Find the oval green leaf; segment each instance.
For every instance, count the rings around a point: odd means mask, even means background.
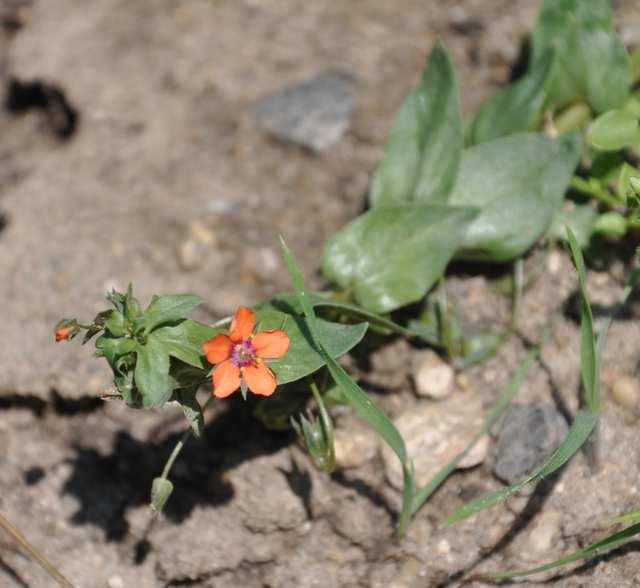
[[[462,241],[468,226],[475,216],[474,209],[437,206],[410,206],[377,207],[361,216],[340,231],[326,245],[323,258],[323,271],[326,277],[352,293],[358,303],[367,310],[378,313],[388,312],[421,299],[441,276],[450,260]]]
[[[592,146],[604,151],[617,151],[640,141],[640,129],[638,119],[634,114],[624,110],[611,110],[598,117],[591,125],[587,133],[587,139]]]
[[[579,159],[581,142],[578,134],[567,135],[555,140],[537,133],[524,133],[501,138],[472,147],[464,152],[458,179],[450,200],[451,205],[478,208],[480,212],[468,228],[456,257],[461,259],[494,262],[503,262],[511,260],[523,254],[545,233],[561,203]]]
[[[325,360],[321,352],[311,345],[312,340],[303,317],[268,309],[257,311],[256,316],[260,330],[284,328],[290,339],[290,346],[288,352],[280,359],[268,361],[268,365],[276,375],[278,384],[284,384],[298,380],[318,370],[326,364]],[[346,353],[361,341],[368,327],[368,323],[361,323],[353,325],[343,325],[318,319],[317,334],[324,347],[331,356],[336,358]]]

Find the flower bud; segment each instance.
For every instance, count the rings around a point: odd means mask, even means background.
[[[335,454],[333,438],[332,424],[326,422],[328,416],[325,411],[319,420],[314,417],[311,413],[308,413],[308,418],[301,414],[297,423],[292,416],[291,421],[292,426],[296,432],[300,443],[309,453],[318,467],[328,473],[331,473],[335,467]]]
[[[64,340],[70,340],[77,335],[80,330],[75,319],[63,319],[59,321],[55,328],[55,339],[57,343]]]

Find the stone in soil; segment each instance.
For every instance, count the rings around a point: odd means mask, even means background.
[[[516,483],[540,465],[550,456],[560,443],[568,429],[566,422],[552,404],[541,402],[531,402],[524,404],[516,404],[509,411],[505,417],[498,439],[496,454],[492,470],[499,479],[510,484]]]
[[[280,139],[298,144],[316,151],[324,151],[337,143],[348,129],[355,104],[352,89],[354,78],[351,74],[340,71],[327,71],[311,79],[286,87],[280,91],[265,98],[256,105],[254,114],[257,125]]]
[[[611,395],[614,401],[620,406],[628,410],[636,416],[640,416],[640,382],[637,377],[625,376],[621,376],[614,381],[611,386]]]
[[[414,355],[414,362],[412,374],[416,392],[418,396],[436,399],[442,399],[451,395],[454,387],[454,372],[451,366],[440,358],[437,353],[431,350],[425,350]]]
[[[440,402],[418,402],[394,419],[394,423],[405,441],[408,453],[414,461],[416,485],[421,486],[425,484],[449,461],[465,448],[483,424],[483,408],[479,398],[469,393],[464,393],[453,396]],[[387,478],[392,485],[398,489],[402,489],[402,472],[398,459],[385,443],[381,448]],[[486,457],[488,449],[488,438],[484,436],[458,465],[458,469],[470,468],[482,463]]]

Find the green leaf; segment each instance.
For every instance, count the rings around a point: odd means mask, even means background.
[[[640,522],[617,532],[609,535],[602,539],[588,545],[568,555],[546,564],[526,570],[520,571],[511,571],[475,576],[474,580],[481,580],[497,581],[521,576],[525,576],[543,572],[577,561],[591,557],[605,550],[609,550],[618,546],[624,543],[634,536],[640,533]]]
[[[137,359],[135,369],[135,384],[142,398],[142,403],[145,408],[161,406],[170,399],[174,385],[174,381],[169,375],[170,360],[164,344],[157,340],[150,338],[145,345],[137,345]]]
[[[633,114],[624,110],[611,110],[601,115],[591,124],[587,133],[587,139],[592,146],[604,151],[616,151],[635,144],[640,141],[640,129],[638,118]]]
[[[545,0],[532,36],[533,64],[537,63],[549,48],[556,48],[556,59],[548,92],[547,105],[562,106],[577,98],[584,98],[598,113],[621,107],[628,98],[631,84],[631,73],[630,60],[623,44],[614,33],[612,11],[608,0]]]
[[[482,496],[467,503],[446,519],[442,526],[446,527],[493,506],[515,494],[530,484],[538,482],[564,465],[580,448],[587,440],[594,429],[598,419],[597,415],[585,410],[579,410],[567,435],[561,444],[547,461],[521,482]]]
[[[127,338],[116,338],[105,335],[103,335],[96,340],[96,347],[104,356],[111,365],[113,365],[118,357],[128,354],[136,350],[137,344],[133,339]]]
[[[612,519],[609,524],[615,524],[635,521],[640,519],[640,510],[635,511],[621,515]]]
[[[487,414],[483,426],[465,448],[439,470],[437,474],[422,488],[414,494],[412,505],[412,513],[415,514],[449,475],[455,470],[458,465],[473,448],[482,437],[489,433],[491,429],[509,405],[513,397],[517,393],[525,379],[539,352],[539,346],[529,352],[508,384],[506,388],[492,408]]]
[[[438,206],[412,206],[379,207],[369,211],[338,232],[326,245],[323,258],[323,271],[326,277],[353,294],[357,302],[367,310],[378,313],[390,311],[421,299],[444,272],[447,264],[464,237],[466,228],[476,214],[468,208],[454,208]]]
[[[104,324],[108,331],[115,337],[121,337],[125,334],[126,330],[126,322],[125,318],[122,313],[116,310],[112,310],[106,318]]]
[[[280,385],[298,380],[316,371],[324,366],[326,362],[322,353],[318,351],[316,347],[310,343],[311,339],[307,324],[303,317],[272,310],[258,310],[255,315],[261,330],[283,328],[287,333],[290,339],[289,351],[280,359],[267,361],[269,366],[275,374]],[[342,325],[318,319],[316,333],[324,348],[333,357],[339,357],[347,352],[361,341],[368,327],[367,322],[354,325]]]
[[[502,136],[533,129],[539,120],[546,95],[546,88],[552,69],[554,56],[552,51],[548,50],[534,64],[524,77],[504,88],[495,94],[481,106],[473,121],[471,131],[471,143],[476,144],[492,140]]]
[[[463,144],[463,135],[456,79],[453,65],[445,47],[438,42],[431,53],[419,87],[410,93],[401,107],[387,141],[385,157],[375,173],[370,198],[372,206],[407,204],[414,201],[424,204],[445,203],[455,180]]]
[[[186,295],[154,296],[148,308],[144,311],[143,322],[145,332],[148,333],[158,326],[166,323],[170,323],[182,319],[192,310],[199,305],[203,300],[199,297],[194,295],[184,294]]]
[[[544,234],[550,225],[554,214],[560,207],[580,155],[580,139],[578,134],[567,135],[555,140],[540,134],[530,133],[509,136],[475,146],[464,152],[458,179],[450,200],[450,205],[479,208],[480,212],[467,230],[461,247],[455,257],[462,259],[495,262],[505,262],[522,255]]]
[[[149,339],[152,339],[160,343],[164,346],[166,353],[192,366],[203,369],[206,364],[204,360],[203,344],[222,330],[213,328],[198,322],[190,320],[185,320],[174,326],[166,326],[157,328],[149,335]]]
[[[318,320],[313,309],[313,305],[305,288],[302,277],[291,252],[281,237],[281,246],[284,258],[300,305],[305,315],[310,339],[309,343],[313,345],[326,361],[327,367],[334,381],[340,388],[347,400],[356,411],[358,415],[370,425],[385,441],[396,454],[402,465],[404,482],[403,497],[403,504],[398,525],[399,534],[403,534],[410,518],[413,493],[413,466],[407,455],[405,443],[397,429],[384,413],[374,404],[368,396],[349,375],[331,356],[324,347],[318,329]]]

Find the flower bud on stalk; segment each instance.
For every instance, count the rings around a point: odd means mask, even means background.
[[[63,319],[58,322],[55,328],[55,339],[57,343],[64,340],[71,340],[80,332],[80,328],[77,323],[76,319]]]

